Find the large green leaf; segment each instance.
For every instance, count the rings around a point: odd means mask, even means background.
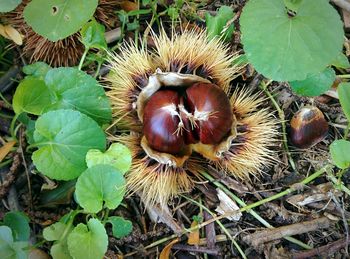
[[[29,113],[37,115],[41,115],[51,104],[51,98],[50,93],[44,81],[33,77],[28,77],[22,81],[17,88],[13,98],[13,108],[15,113],[19,114],[23,112]]]
[[[7,213],[6,213],[4,218],[3,221],[4,225],[5,225],[11,228],[12,230],[13,237],[15,241],[28,241],[30,236],[29,218],[23,213],[18,211],[12,211]]]
[[[107,164],[112,166],[116,168],[118,172],[122,173],[123,174],[129,170],[131,165],[132,158],[130,150],[125,146],[119,143],[113,143],[108,149],[107,151],[103,153],[99,150],[93,149],[88,151],[86,158],[86,162],[88,167],[91,167],[95,165],[102,164]]]
[[[0,0],[0,12],[7,12],[11,11],[17,7],[21,2],[23,0]]]
[[[340,102],[343,110],[349,122],[350,122],[350,83],[340,83],[338,87],[338,93]]]
[[[103,258],[103,257],[107,250],[108,242],[108,237],[105,229],[103,225],[99,220],[93,218],[88,221],[87,225],[81,223],[77,225],[68,237],[68,246],[70,253],[74,258],[95,259]]]
[[[44,114],[36,121],[34,135],[35,145],[40,148],[32,154],[32,158],[34,163],[39,171],[53,179],[64,180],[70,180],[79,176],[86,168],[85,158],[87,151],[94,148],[104,150],[106,143],[105,134],[95,121],[89,117],[77,111],[69,110],[58,110],[49,112]]]
[[[75,33],[92,17],[98,4],[98,0],[86,0],[82,1],[72,0],[33,0],[24,8],[24,17],[26,22],[32,27],[35,32],[52,41],[57,41]]]
[[[125,193],[125,187],[126,183],[124,177],[113,167],[109,165],[96,165],[88,169],[80,175],[77,181],[76,188],[76,192],[75,192],[77,201],[81,207],[83,207],[86,212],[93,213],[98,213],[104,206],[110,209],[115,209],[121,202]]]
[[[252,63],[256,70],[265,76],[274,80],[285,81],[303,80],[310,74],[317,73],[321,71],[334,60],[341,50],[342,46],[344,33],[342,23],[338,14],[334,8],[329,4],[327,0],[309,1],[302,1],[298,7],[298,11],[293,18],[288,14],[283,0],[249,0],[243,10],[240,21],[242,36],[242,41],[248,60]]]
[[[350,167],[350,142],[342,139],[341,140],[337,140],[333,142],[330,146],[330,153],[333,161],[336,166],[342,169],[345,169]]]
[[[330,89],[336,77],[336,75],[333,69],[331,68],[326,68],[324,71],[310,75],[305,79],[304,80],[296,81],[289,82],[292,88],[297,94],[305,96],[317,96],[324,93],[325,92]]]
[[[111,119],[111,110],[109,100],[106,96],[104,90],[94,78],[84,72],[75,68],[64,67],[52,69],[46,73],[45,82],[54,97],[53,103],[49,110],[66,108],[77,110],[89,116],[101,124],[108,123]]]

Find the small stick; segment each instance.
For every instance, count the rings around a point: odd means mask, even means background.
[[[320,247],[305,251],[294,253],[292,256],[293,259],[299,259],[310,258],[314,256],[326,255],[329,256],[333,254],[337,251],[345,247],[345,246],[350,244],[350,242],[347,242],[345,238],[344,238]]]
[[[200,253],[204,253],[212,255],[220,255],[219,249],[215,248],[210,249],[206,247],[193,246],[181,244],[174,244],[172,247],[173,250],[179,250],[193,252]]]
[[[309,221],[294,224],[273,229],[268,229],[256,232],[247,236],[243,238],[244,241],[250,243],[255,247],[261,244],[275,240],[285,237],[294,235],[301,234],[321,229],[330,227],[332,222],[326,217],[322,217],[317,219]]]

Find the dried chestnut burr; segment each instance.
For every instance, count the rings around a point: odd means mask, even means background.
[[[164,152],[175,155],[180,153],[184,149],[185,145],[197,143],[210,144],[219,144],[230,131],[233,122],[230,102],[225,92],[215,85],[210,83],[195,83],[185,90],[181,87],[177,90],[161,90],[152,95],[148,101],[144,109],[143,122],[143,130],[150,147],[159,152]]]
[[[123,143],[129,147],[133,156],[132,167],[126,176],[128,189],[133,193],[138,193],[146,206],[158,203],[162,206],[166,206],[168,202],[181,193],[189,193],[202,172],[209,164],[240,179],[246,179],[251,175],[258,175],[262,169],[274,162],[274,151],[271,147],[277,144],[277,122],[271,112],[263,107],[264,97],[245,88],[236,88],[232,90],[232,80],[239,75],[242,68],[232,65],[238,56],[232,53],[218,40],[207,41],[206,32],[186,31],[179,35],[174,32],[170,37],[162,30],[159,35],[152,35],[155,47],[150,50],[145,47],[138,48],[133,44],[127,44],[120,49],[120,54],[110,54],[111,73],[107,79],[109,83],[107,94],[110,98],[115,120],[113,124],[125,134],[112,132],[112,140]]]
[[[293,117],[291,121],[290,139],[292,144],[297,147],[302,149],[306,149],[311,147],[315,145],[321,141],[327,136],[328,132],[328,124],[324,117],[323,113],[316,107],[310,107],[304,107],[299,110]]]

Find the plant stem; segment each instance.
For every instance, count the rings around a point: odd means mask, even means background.
[[[15,114],[15,115],[12,120],[10,126],[10,133],[13,139],[16,140],[17,140],[16,136],[15,127],[16,122],[19,115],[20,114]]]
[[[282,136],[283,140],[282,140],[284,148],[288,158],[288,160],[294,172],[298,173],[296,166],[289,150],[287,138],[286,127],[285,120],[285,116],[284,112],[279,106],[277,102],[273,96],[267,88],[268,84],[265,84],[262,80],[260,88],[262,89],[269,98],[273,104],[278,113],[280,119],[282,130]]]
[[[248,206],[248,205],[230,191],[222,184],[219,182],[215,181],[215,180],[212,176],[207,173],[202,171],[201,174],[203,176],[226,193],[229,196],[234,200],[241,206],[243,207]],[[246,212],[248,212],[267,228],[275,228],[265,220],[257,213],[252,209]],[[284,239],[285,239],[295,244],[296,244],[305,249],[311,249],[312,247],[292,237],[284,237]]]
[[[350,74],[345,74],[341,75],[337,75],[337,77],[345,79],[350,79]]]
[[[242,250],[239,245],[232,236],[222,223],[218,220],[216,220],[217,224],[220,226],[223,231],[230,239],[233,244],[237,249],[243,258],[247,258],[243,251]],[[190,201],[195,204],[201,208],[205,210],[206,210],[214,219],[216,215],[209,210],[208,208],[194,200],[190,198],[183,195],[179,195],[182,197]]]
[[[88,48],[85,48],[84,52],[82,56],[79,64],[78,69],[81,70],[85,59],[87,54],[89,50]]]
[[[346,140],[348,138],[350,127],[350,121],[345,129],[343,138]]]

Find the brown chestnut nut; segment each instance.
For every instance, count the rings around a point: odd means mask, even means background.
[[[291,121],[290,139],[292,144],[297,147],[303,149],[309,148],[315,145],[321,141],[327,136],[328,132],[328,124],[324,117],[323,113],[316,107],[304,107],[297,112],[293,117]]]
[[[190,112],[194,114],[194,118],[199,125],[195,129],[199,138],[201,143],[206,144],[216,144],[220,143],[230,130],[233,122],[230,102],[226,94],[216,85],[207,83],[197,83],[186,89],[187,102]]]
[[[170,90],[165,90],[157,92],[151,96],[146,105],[144,110],[143,121],[144,122],[143,129],[146,138],[151,148],[160,152],[165,152],[171,154],[180,153],[184,146],[184,141],[181,135],[176,133],[179,127],[180,119],[177,110],[180,100],[179,94],[177,92]]]

